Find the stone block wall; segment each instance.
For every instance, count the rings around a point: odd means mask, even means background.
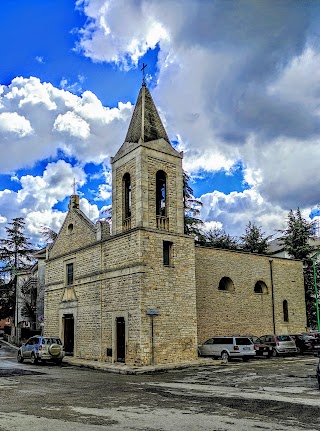
[[[272,259],[275,320],[276,333],[293,333],[305,330],[306,320],[302,266],[300,261],[277,258],[270,259],[269,256],[207,248],[196,247],[195,253],[196,257],[197,314],[198,326],[198,342],[202,343],[208,338],[214,335],[250,334],[259,336],[260,335],[273,333],[272,302],[272,289],[270,265]],[[219,290],[219,283],[222,277],[228,277],[234,282],[234,291]],[[267,293],[254,293],[254,287],[257,281],[263,281],[267,287]],[[283,302],[287,298],[289,309],[289,322],[283,322]]]
[[[59,256],[67,252],[69,253],[72,251],[93,243],[96,241],[96,233],[94,224],[88,221],[82,213],[79,210],[75,209],[68,213],[57,238],[50,252],[50,257],[52,258],[56,256]]]
[[[159,315],[154,318],[154,363],[179,362],[194,360],[197,356],[197,337],[195,275],[194,242],[193,238],[177,235],[165,234],[153,231],[141,231],[144,253],[144,261],[146,268],[141,295],[141,346],[144,353],[144,364],[150,364],[151,354],[151,317],[146,315],[146,309],[158,309]],[[172,261],[170,266],[163,266],[163,241],[172,241]]]

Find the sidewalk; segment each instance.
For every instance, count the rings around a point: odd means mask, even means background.
[[[197,360],[184,363],[165,364],[155,365],[150,365],[142,367],[128,366],[124,364],[120,363],[112,363],[100,361],[90,360],[75,358],[70,356],[66,356],[62,362],[72,366],[84,367],[107,372],[121,374],[141,374],[157,372],[165,372],[170,370],[174,370],[188,368],[206,366],[217,366],[222,364],[222,360],[215,360],[203,358]]]
[[[197,359],[199,360],[183,363],[152,365],[141,367],[128,366],[121,363],[113,363],[101,361],[81,359],[70,356],[65,356],[63,360],[63,364],[67,364],[70,366],[83,367],[112,373],[123,374],[141,374],[157,372],[165,372],[171,370],[207,366],[218,366],[224,363],[220,360],[215,360],[203,358]],[[14,349],[18,351],[18,347],[6,341],[2,340],[0,342]]]

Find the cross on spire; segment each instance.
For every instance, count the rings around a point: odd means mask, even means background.
[[[143,76],[142,85],[146,85],[145,76],[145,69],[147,66],[148,65],[143,63],[141,70],[143,74]]]

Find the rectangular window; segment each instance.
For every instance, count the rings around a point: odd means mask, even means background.
[[[163,241],[163,265],[166,266],[172,266],[172,249],[173,243],[168,241]]]
[[[66,277],[67,285],[72,285],[73,283],[74,274],[73,263],[70,263],[66,265]]]

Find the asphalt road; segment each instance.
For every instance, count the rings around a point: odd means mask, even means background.
[[[26,362],[20,365],[16,361],[16,352],[3,344],[0,353],[0,386],[1,392],[0,431],[44,430],[75,431],[122,431],[126,430],[161,431],[173,430],[218,431],[284,430],[289,431],[320,430],[320,393],[315,376],[317,358],[311,357],[262,359],[244,363],[240,361],[212,367],[177,370],[168,372],[138,375],[121,375],[68,366],[42,365],[34,366]]]

